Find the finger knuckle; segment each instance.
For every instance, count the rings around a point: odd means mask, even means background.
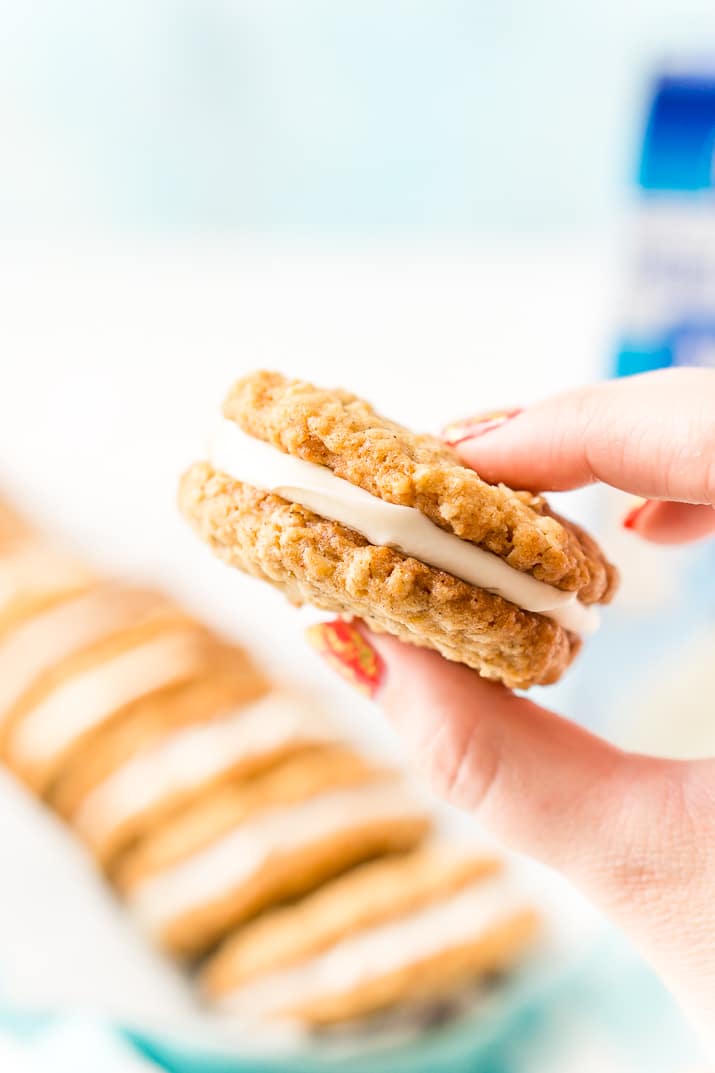
[[[495,752],[477,724],[470,726],[466,733],[457,731],[448,720],[438,720],[433,732],[419,744],[417,762],[432,788],[440,797],[456,807],[475,811],[481,806],[496,780],[498,765]]]

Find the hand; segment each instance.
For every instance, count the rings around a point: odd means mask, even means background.
[[[367,632],[359,627],[386,667],[376,696],[404,740],[414,763],[446,800],[476,816],[508,844],[564,872],[630,935],[691,1015],[715,1039],[715,761],[676,762],[625,753],[566,720],[436,654]],[[541,403],[518,415],[452,429],[451,438],[464,461],[488,480],[536,490],[568,489],[598,480],[649,499],[626,522],[637,536],[657,542],[682,542],[715,533],[715,371],[676,370],[600,384]]]

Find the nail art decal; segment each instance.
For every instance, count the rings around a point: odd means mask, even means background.
[[[371,698],[375,696],[383,678],[385,669],[382,659],[352,623],[337,619],[330,622],[318,624],[309,628],[306,632],[307,640],[343,678],[365,695]]]
[[[637,523],[644,510],[648,506],[650,501],[646,499],[638,498],[634,506],[628,512],[622,520],[622,527],[628,530],[636,528]]]

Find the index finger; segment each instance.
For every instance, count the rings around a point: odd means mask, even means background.
[[[487,480],[536,491],[571,489],[599,481],[643,497],[714,506],[715,502],[715,369],[678,369],[645,374],[572,391],[537,404],[500,423],[464,423],[448,437],[465,462]]]

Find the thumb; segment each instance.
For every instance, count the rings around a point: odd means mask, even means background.
[[[361,628],[363,635],[386,667],[376,697],[403,739],[415,765],[444,799],[476,816],[503,842],[563,872],[632,938],[697,1022],[711,1026],[715,1004],[715,960],[711,955],[712,894],[715,877],[715,806],[712,763],[678,763],[624,753],[579,727],[438,655]]]
[[[518,850],[526,852],[590,885],[601,875],[603,856],[628,855],[628,836],[624,819],[629,787],[634,776],[645,778],[649,762],[620,751],[576,725],[482,677],[465,666],[451,663],[436,654],[360,628],[384,662],[388,672],[376,697],[399,734],[413,765],[441,797],[458,808],[474,814],[497,836]]]
[[[448,662],[437,654],[370,631],[362,624],[340,622],[313,627],[323,639],[311,638],[331,665],[351,683],[380,703],[400,734],[416,767],[446,800],[477,817],[504,842],[562,871],[627,932],[682,1002],[691,1017],[710,1032],[715,1022],[715,959],[712,955],[715,871],[715,763],[666,761],[624,753],[575,725],[493,683],[463,665]]]

